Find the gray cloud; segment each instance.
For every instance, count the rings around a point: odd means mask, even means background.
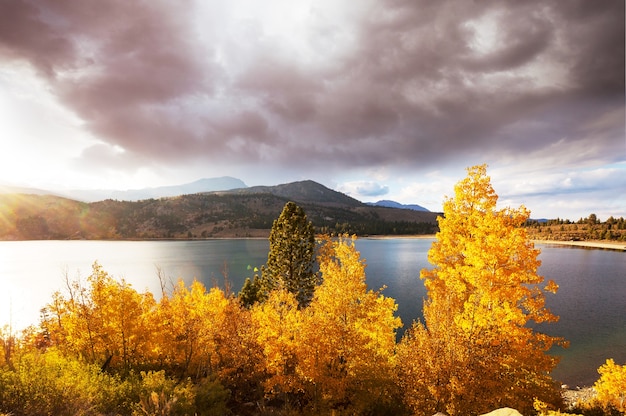
[[[28,2],[0,0],[0,59],[26,61],[35,68],[61,102],[85,121],[85,128],[104,143],[124,149],[124,157],[107,152],[110,163],[183,164],[190,160],[219,164],[267,164],[295,168],[343,169],[346,165],[363,167],[382,164],[431,166],[473,156],[489,159],[537,154],[558,144],[562,150],[594,138],[593,153],[585,157],[608,160],[623,160],[623,153],[606,151],[623,143],[624,113],[624,2],[615,1],[487,1],[483,2],[382,0],[350,15],[351,21],[328,23],[320,10],[312,9],[301,33],[291,38],[271,34],[256,18],[238,19],[214,2],[201,20],[195,17],[199,3],[167,1],[141,2],[86,2],[79,0]],[[99,157],[93,148],[81,156],[88,161]],[[574,154],[569,153],[562,163],[579,163]]]

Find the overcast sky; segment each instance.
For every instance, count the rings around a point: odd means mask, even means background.
[[[528,206],[533,217],[564,218],[626,216],[626,164],[624,60],[624,0],[573,1],[291,0],[168,1],[0,0],[0,183],[55,189],[89,188],[128,189],[178,184],[206,177],[233,176],[250,185],[269,185],[311,179],[364,201],[391,199],[404,203],[416,203],[436,212],[470,165],[486,163],[502,206]]]

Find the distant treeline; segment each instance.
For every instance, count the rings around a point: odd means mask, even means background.
[[[616,219],[612,216],[603,222],[594,214],[590,214],[587,218],[581,218],[575,222],[565,219],[555,219],[542,221],[538,220],[529,220],[524,224],[529,230],[529,235],[531,238],[564,241],[608,240],[615,241],[626,241],[626,220],[622,217]]]

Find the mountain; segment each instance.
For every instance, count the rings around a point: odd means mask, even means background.
[[[407,205],[399,203],[395,201],[387,200],[381,200],[374,203],[367,203],[368,205],[375,206],[380,206],[392,208],[408,209],[417,211],[421,211],[430,212],[429,210],[419,205],[415,204],[411,204]]]
[[[187,194],[177,196],[127,201],[109,199],[88,203],[50,195],[0,194],[0,239],[7,240],[32,239],[115,239],[245,237],[267,237],[274,221],[288,201],[293,201],[302,207],[318,232],[331,234],[384,235],[428,234],[436,232],[436,213],[368,205],[313,181],[304,181],[274,186],[266,186]]]
[[[124,191],[116,190],[73,190],[61,193],[64,196],[81,201],[90,202],[112,199],[126,201],[136,201],[145,199],[170,197],[174,196],[207,192],[227,190],[239,188],[246,188],[247,186],[244,182],[236,178],[225,176],[226,177],[208,178],[201,179],[194,182],[179,185],[129,190]]]
[[[236,189],[229,192],[242,195],[245,194],[254,194],[267,193],[299,202],[313,203],[328,206],[337,206],[358,207],[363,206],[363,203],[342,193],[330,189],[318,183],[311,180],[300,181],[272,186],[256,186],[243,189]]]

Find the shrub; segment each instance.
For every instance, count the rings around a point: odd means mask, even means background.
[[[123,408],[123,398],[126,394],[119,379],[100,372],[98,367],[82,363],[78,360],[64,357],[54,349],[44,353],[36,351],[25,353],[14,361],[14,370],[6,369],[0,370],[0,410],[16,416],[23,415],[33,416],[54,414],[59,415],[93,415]]]
[[[613,359],[607,359],[605,363],[597,369],[600,377],[593,386],[597,393],[591,404],[592,406],[596,406],[602,408],[607,413],[616,411],[622,414],[626,413],[626,365],[619,365],[615,363]]]
[[[179,383],[172,379],[167,377],[164,371],[152,372],[141,372],[142,384],[141,382],[139,402],[135,406],[133,415],[157,415],[161,416],[194,414],[194,407],[195,393],[192,385],[190,381]]]
[[[206,379],[195,384],[189,379],[179,382],[166,376],[164,371],[156,372],[141,372],[141,383],[138,402],[134,405],[133,416],[143,415],[156,416],[192,415],[205,416],[222,415],[227,413],[226,404],[230,394],[218,381]]]

